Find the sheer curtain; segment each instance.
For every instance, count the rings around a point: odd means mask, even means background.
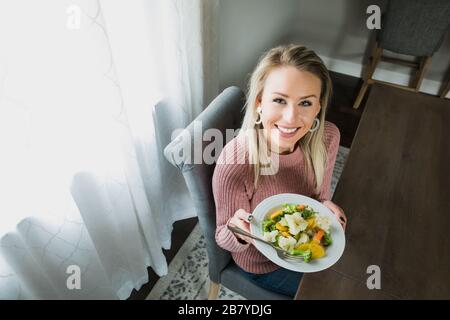
[[[218,92],[216,31],[218,0],[83,0],[9,0],[0,2],[0,146],[0,299],[123,299],[148,280],[146,266],[151,266],[159,276],[167,273],[167,264],[161,248],[169,249],[173,222],[195,215],[183,181],[176,170],[165,162],[161,152],[170,132],[189,123]],[[80,276],[75,287],[69,285],[75,275],[73,267],[78,268]]]

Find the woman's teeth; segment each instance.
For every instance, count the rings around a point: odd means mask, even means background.
[[[293,133],[296,131],[297,131],[298,128],[288,128],[280,126],[277,125],[277,127],[281,132],[286,133],[288,134]]]

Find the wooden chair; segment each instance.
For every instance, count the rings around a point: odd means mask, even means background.
[[[450,90],[450,80],[448,80],[446,87],[444,87],[440,94],[440,98],[445,98],[448,93]]]
[[[428,66],[430,65],[432,55],[438,50],[444,38],[450,22],[450,1],[446,0],[431,0],[427,1],[415,0],[390,0],[383,16],[381,28],[377,35],[374,47],[363,77],[363,84],[355,100],[353,108],[357,109],[360,105],[369,86],[374,83],[379,83],[415,92],[419,91],[421,85]],[[417,70],[407,86],[374,79],[372,77],[378,64],[381,61],[408,66]],[[399,58],[390,57],[383,55],[383,50],[388,50],[392,52],[416,57],[416,61],[411,61]]]

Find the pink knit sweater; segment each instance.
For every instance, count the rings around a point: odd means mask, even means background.
[[[224,148],[218,159],[213,176],[212,184],[217,216],[216,240],[218,245],[231,253],[236,264],[246,271],[258,274],[270,272],[280,267],[273,263],[258,251],[253,245],[240,243],[232,232],[227,229],[227,223],[238,209],[243,209],[251,213],[258,204],[267,197],[282,193],[295,193],[314,198],[322,202],[330,199],[330,187],[333,170],[339,145],[340,135],[338,128],[330,122],[325,122],[325,143],[327,151],[327,159],[324,180],[319,193],[315,193],[314,186],[315,179],[312,169],[305,177],[304,170],[304,161],[303,154],[298,147],[291,154],[279,155],[279,168],[277,174],[270,176],[261,176],[255,191],[253,168],[248,165],[248,154],[244,143],[238,138],[231,140]],[[245,163],[236,161],[230,164],[225,162],[225,158],[229,160],[231,154],[238,159],[245,159]]]

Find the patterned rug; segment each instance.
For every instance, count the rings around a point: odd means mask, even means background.
[[[208,261],[205,241],[200,228],[197,224],[170,264],[168,274],[159,279],[148,296],[146,300],[202,300],[207,299],[209,286],[208,269]],[[349,150],[348,148],[340,147],[338,152],[331,185],[332,194],[333,193],[343,169]],[[219,299],[228,300],[244,300],[245,298],[222,286],[219,293]]]

